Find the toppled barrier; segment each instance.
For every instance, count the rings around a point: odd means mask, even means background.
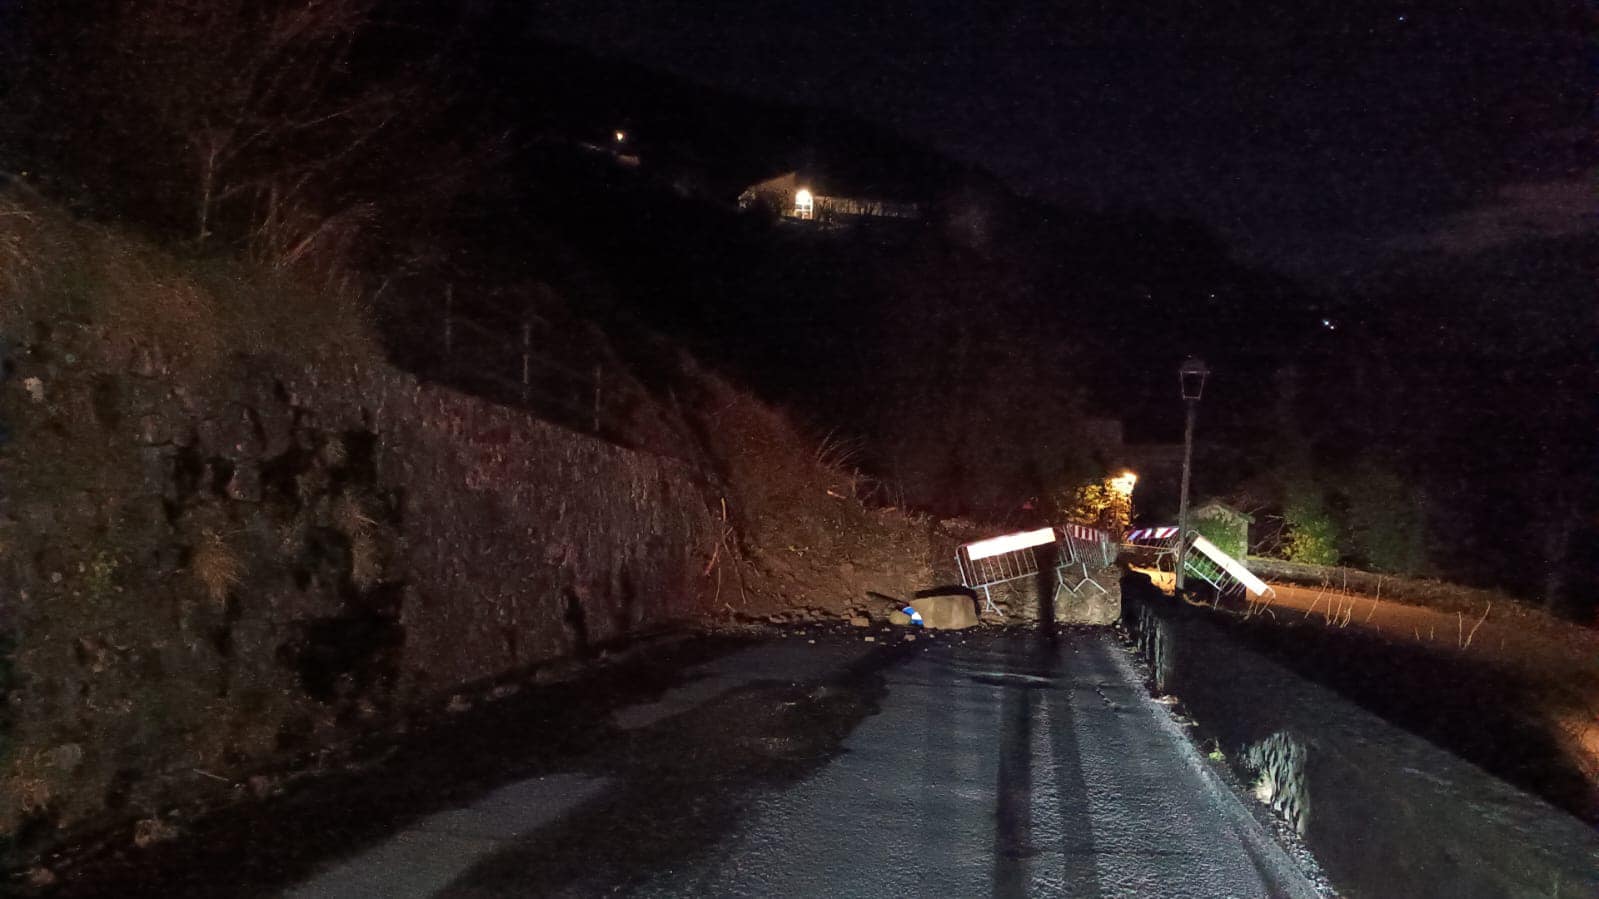
[[[1124,585],[1123,622],[1153,669],[1156,690],[1175,694],[1251,785],[1254,794],[1298,831],[1340,890],[1355,895],[1462,896],[1599,895],[1599,836],[1576,818],[1354,705],[1335,693],[1294,674],[1239,644],[1206,612],[1177,603],[1132,575]]]
[[[1049,527],[997,536],[962,544],[956,550],[957,568],[962,586],[971,591],[981,591],[983,613],[1005,614],[995,599],[996,593],[1005,598],[1009,607],[1022,618],[1057,623],[1112,625],[1120,615],[1119,585],[1115,567],[1116,545],[1107,533],[1086,526],[1070,525],[1064,528]]]

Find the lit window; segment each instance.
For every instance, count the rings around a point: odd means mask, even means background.
[[[808,189],[802,188],[795,193],[794,216],[801,219],[811,219],[813,215],[813,195]]]

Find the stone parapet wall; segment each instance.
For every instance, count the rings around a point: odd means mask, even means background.
[[[1124,595],[1123,623],[1153,670],[1156,691],[1173,694],[1251,785],[1256,797],[1297,830],[1341,892],[1351,895],[1462,896],[1599,895],[1599,837],[1579,820],[1367,712],[1328,689],[1301,678],[1240,644],[1205,612],[1179,603],[1130,576]]]
[[[1077,584],[1082,572],[1069,573],[1067,586],[1077,589],[1055,592],[1055,582],[1052,574],[1004,583],[990,588],[992,598],[1008,620],[1015,622],[1034,622],[1046,619],[1061,624],[1108,626],[1115,624],[1121,618],[1121,569],[1107,568],[1090,574],[1090,583]],[[979,609],[984,606],[984,592],[980,589],[975,592]]]

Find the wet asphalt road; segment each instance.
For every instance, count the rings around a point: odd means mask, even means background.
[[[173,813],[180,838],[139,850],[120,840],[57,869],[59,880],[43,894],[69,897],[290,897],[779,896],[879,897],[964,896],[1230,897],[1315,895],[1298,871],[1146,690],[1126,650],[1108,630],[1065,629],[1051,638],[1020,629],[933,633],[872,629],[815,625],[768,637],[707,637],[657,645],[603,663],[582,677],[532,685],[463,713],[417,718],[406,732],[376,737],[348,756],[322,759],[322,774],[286,780],[262,802],[231,802],[208,814]]]
[[[507,781],[363,839],[358,848],[314,861],[283,894],[296,897],[725,896],[1314,896],[1285,854],[1214,775],[1141,684],[1124,649],[1107,630],[1075,630],[1049,640],[1024,632],[923,635],[914,643],[863,642],[860,631],[801,636],[750,645],[677,671],[669,687],[607,708],[592,746],[566,760],[553,759],[521,778]]]

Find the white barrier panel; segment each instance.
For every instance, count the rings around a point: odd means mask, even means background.
[[[1191,547],[1207,556],[1231,576],[1246,587],[1251,593],[1258,596],[1263,594],[1268,590],[1268,586],[1241,564],[1217,547],[1201,534],[1195,536]]]
[[[1055,533],[1053,528],[1043,528],[1037,530],[1010,534],[971,543],[965,546],[967,557],[973,561],[1055,542]]]

